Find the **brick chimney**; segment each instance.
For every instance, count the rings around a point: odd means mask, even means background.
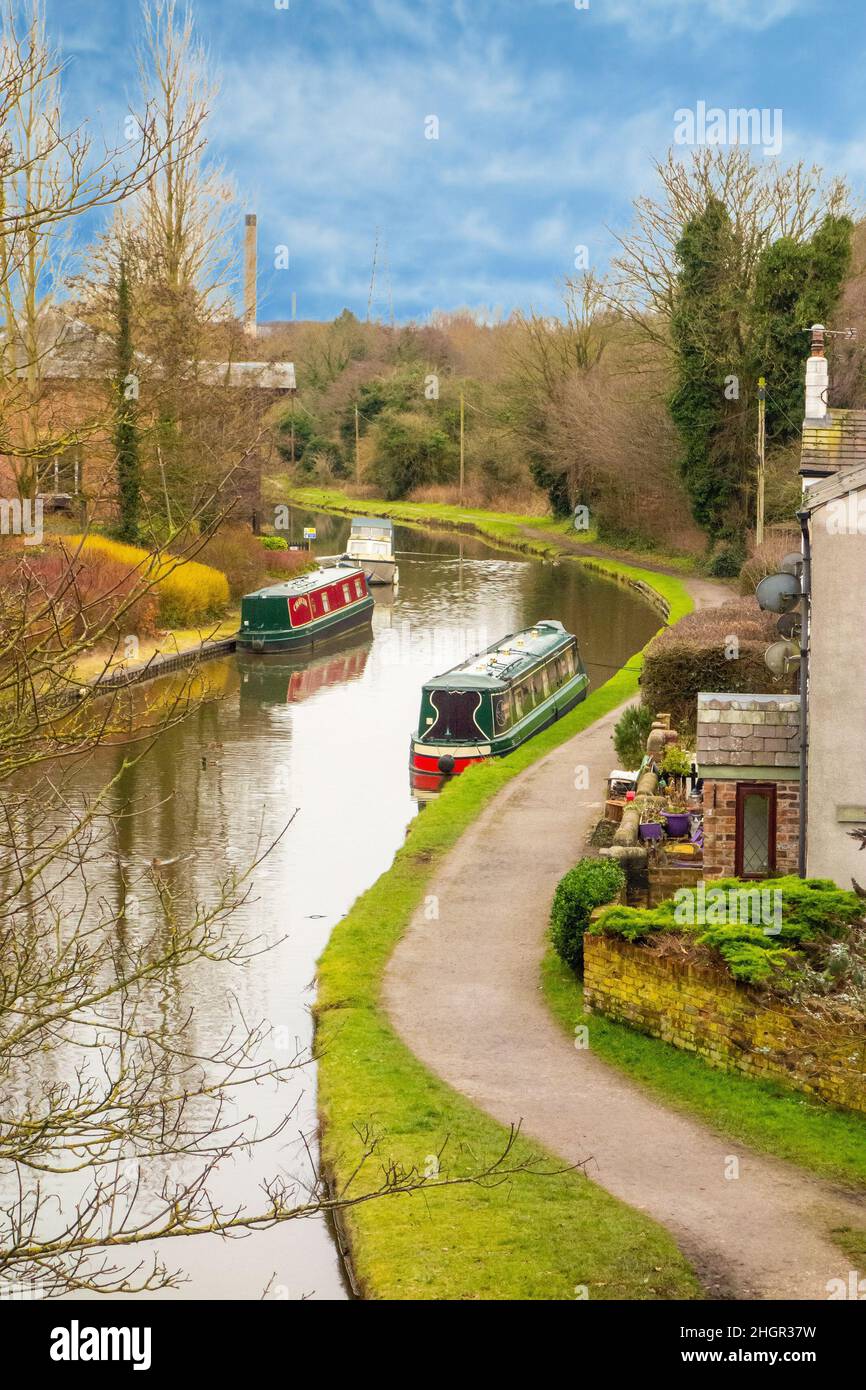
[[[245,221],[244,261],[244,315],[243,324],[245,333],[252,338],[257,336],[257,219],[255,214],[246,214]]]
[[[825,422],[828,414],[827,398],[829,387],[828,365],[825,353],[825,327],[819,323],[811,326],[811,354],[806,363],[805,394],[805,418],[809,421]]]

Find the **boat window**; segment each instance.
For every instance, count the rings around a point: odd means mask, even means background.
[[[360,598],[363,596],[362,583],[360,579],[355,579],[355,588],[356,596]]]
[[[494,703],[495,723],[496,731],[500,732],[508,728],[512,721],[512,701],[510,692],[495,697]]]
[[[351,602],[351,596],[348,584],[343,584],[342,589],[344,601],[347,603]]]
[[[545,698],[546,692],[542,672],[538,671],[532,677],[534,692],[534,703],[539,703]]]
[[[323,612],[328,613],[330,609],[329,597],[326,591],[322,591],[319,595]]]
[[[431,741],[440,738],[476,740],[481,732],[475,722],[473,717],[481,702],[481,692],[470,690],[449,691],[443,690],[430,691],[430,701],[436,712],[436,718],[433,726],[429,733]]]

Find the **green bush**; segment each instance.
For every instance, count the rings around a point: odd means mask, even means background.
[[[260,537],[261,544],[268,551],[288,550],[288,543],[284,537],[270,535]]]
[[[707,563],[707,574],[715,578],[729,578],[733,579],[738,577],[746,559],[745,549],[741,541],[722,542],[715,548]]]
[[[597,907],[609,902],[624,889],[626,880],[623,871],[615,861],[596,858],[583,858],[577,865],[566,873],[557,885],[550,916],[552,944],[559,955],[572,969],[580,973],[583,966],[583,936],[588,925],[591,912]]]
[[[619,766],[625,770],[633,770],[639,767],[646,750],[646,743],[654,717],[649,708],[643,705],[632,705],[627,708],[616,722],[613,735],[613,740]]]
[[[691,753],[677,744],[670,744],[666,748],[662,758],[661,768],[663,772],[674,776],[685,777],[690,775],[693,758]]]
[[[732,877],[707,881],[704,920],[696,921],[697,912],[683,912],[690,894],[693,908],[697,901],[696,890],[685,890],[651,910],[614,906],[601,915],[591,929],[593,934],[617,935],[630,942],[640,942],[657,931],[693,937],[697,945],[705,946],[717,953],[734,979],[747,984],[789,986],[808,973],[811,982],[824,988],[842,984],[860,969],[859,955],[863,949],[864,902],[855,894],[841,889],[828,879],[804,879],[791,875],[760,881],[742,881]],[[779,930],[770,934],[754,919],[755,894],[768,890],[779,895]],[[840,968],[840,944],[852,947],[853,957]],[[716,921],[712,900],[724,905],[723,921]]]

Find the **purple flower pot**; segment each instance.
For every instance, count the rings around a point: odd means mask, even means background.
[[[690,820],[689,813],[676,813],[668,812],[664,814],[667,831],[673,837],[685,836],[689,831]]]
[[[639,838],[643,840],[660,840],[663,832],[661,824],[657,823],[647,823],[639,825]]]

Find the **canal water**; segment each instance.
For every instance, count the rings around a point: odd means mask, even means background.
[[[213,881],[247,865],[298,811],[290,827],[255,871],[253,890],[226,930],[272,947],[240,969],[198,963],[167,984],[159,1005],[165,1021],[179,1023],[191,1009],[196,1049],[207,1054],[239,1019],[276,1030],[265,1051],[281,1062],[310,1045],[315,963],[334,925],[390,862],[419,806],[411,795],[408,772],[409,737],[417,716],[421,683],[502,635],[543,618],[557,618],[576,634],[595,687],[646,642],[659,625],[659,616],[631,592],[568,563],[552,566],[498,552],[481,541],[397,527],[400,589],[377,588],[372,635],[298,666],[280,657],[229,659],[207,667],[216,698],[161,736],[153,749],[119,784],[116,803],[124,809],[113,860],[104,863],[99,890],[106,897],[136,894],[143,927],[160,919],[147,860],[178,857],[179,863],[160,871],[179,912],[213,896]],[[183,1268],[188,1281],[168,1296],[176,1298],[341,1298],[349,1296],[328,1223],[315,1217],[231,1242],[208,1236],[165,1243],[160,1253],[171,1268]],[[287,1128],[247,1157],[235,1157],[212,1186],[227,1205],[262,1208],[258,1183],[272,1172],[311,1176],[304,1136],[315,1146],[315,1073],[310,1065],[292,1083],[268,1084],[240,1097],[262,1134],[270,1130],[296,1105]],[[291,518],[296,538],[305,524],[317,526],[316,552],[326,555],[342,550],[349,521],[297,511]],[[80,774],[81,789],[95,792],[121,764],[121,748],[101,749]],[[140,1175],[144,1187],[157,1192],[172,1166],[151,1163]],[[376,1096],[357,1121],[375,1119]]]

